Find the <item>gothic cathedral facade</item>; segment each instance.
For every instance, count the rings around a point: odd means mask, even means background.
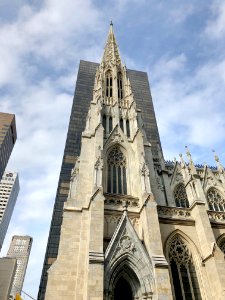
[[[92,97],[86,100],[88,108],[87,113],[82,110],[82,99],[76,100],[74,105],[80,107],[71,117],[72,122],[75,117],[79,119],[86,116],[84,128],[80,127],[80,136],[74,128],[69,130],[67,139],[73,140],[73,146],[79,148],[76,153],[64,154],[64,161],[72,166],[71,177],[60,181],[57,193],[65,196],[65,201],[56,202],[52,218],[60,217],[60,204],[62,213],[62,222],[56,226],[53,221],[50,232],[49,241],[38,299],[55,300],[115,300],[148,299],[221,300],[225,298],[225,171],[215,153],[216,167],[210,167],[206,165],[195,165],[187,147],[188,164],[180,154],[180,161],[164,161],[146,73],[129,70],[122,64],[112,25],[110,25],[109,34],[100,66],[92,63],[92,71],[86,69],[89,65],[82,62],[88,76],[77,75],[87,93],[92,92]],[[54,229],[58,234],[55,239],[56,250],[52,255]],[[94,83],[90,83],[91,71],[94,75]],[[77,121],[78,128],[82,122],[81,119]]]

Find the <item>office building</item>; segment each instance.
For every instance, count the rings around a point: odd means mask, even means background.
[[[17,265],[13,282],[11,291],[10,295],[15,296],[17,292],[20,296],[22,289],[24,280],[31,249],[33,239],[29,236],[22,236],[16,235],[12,237],[12,238],[9,249],[7,255],[7,257],[14,258],[16,258],[17,262]]]
[[[147,75],[145,72],[129,70],[122,64],[112,25],[111,24],[101,64],[81,61],[78,74],[74,99],[50,231],[38,299],[52,300],[71,299],[87,300],[178,299],[225,299],[225,171],[215,153],[216,167],[194,164],[190,151],[186,148],[187,162],[180,154],[180,161],[164,161]]]
[[[15,119],[15,115],[13,114],[4,113],[0,112],[0,181],[4,172],[13,148],[16,140],[17,139],[16,126]]]
[[[11,290],[17,264],[17,263],[15,258],[3,257],[4,258],[0,258],[0,299],[3,300],[9,300]]]
[[[18,173],[16,172],[9,171],[5,171],[2,178],[0,182],[0,250],[2,247],[3,243],[9,224],[15,205],[19,191],[19,180]]]

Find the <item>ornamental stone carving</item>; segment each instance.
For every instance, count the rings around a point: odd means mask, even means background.
[[[225,220],[225,212],[208,211],[208,214],[210,221],[219,222],[223,222],[224,224]]]
[[[95,171],[94,182],[95,180],[94,185],[97,186],[102,186],[102,176],[103,164],[102,151],[100,145],[98,148],[98,151],[95,164],[94,167]]]
[[[115,144],[115,142],[120,143],[124,142],[124,140],[122,136],[122,134],[117,131],[118,132],[114,132],[111,137],[110,140],[110,142],[114,142]]]
[[[177,172],[175,177],[175,181],[178,182],[183,181],[183,177],[181,173],[179,172]]]
[[[73,198],[75,197],[78,183],[79,171],[79,166],[80,162],[79,157],[77,159],[74,167],[71,171],[70,185],[69,196],[68,198]]]
[[[158,213],[160,217],[175,217],[190,218],[191,216],[191,214],[189,210],[188,209],[180,208],[170,207],[158,206]]]
[[[214,186],[218,185],[217,184],[217,183],[214,177],[212,176],[208,176],[207,179],[207,188]]]
[[[133,242],[131,237],[129,235],[126,230],[125,230],[122,236],[119,241],[117,249],[116,249],[114,257],[120,256],[120,255],[124,253],[129,252],[133,254],[136,251],[134,242]]]
[[[145,156],[144,158],[144,154],[142,151],[141,155],[140,170],[142,185],[142,190],[148,193],[151,193],[151,190],[149,176],[150,175],[148,167],[146,163]]]
[[[112,197],[107,197],[105,200],[105,205],[114,206],[118,206],[122,208],[123,206],[123,201],[125,200],[121,199]],[[137,198],[134,198],[130,199],[125,199],[127,208],[132,208],[132,207],[134,208],[139,207],[139,200]]]

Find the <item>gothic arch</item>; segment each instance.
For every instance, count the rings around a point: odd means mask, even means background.
[[[206,190],[206,196],[209,209],[209,210],[218,211],[225,211],[225,198],[224,194],[219,187],[211,187]]]
[[[224,254],[225,256],[225,233],[223,234],[218,237],[216,241],[218,246],[220,249]]]
[[[127,178],[128,174],[127,169],[128,164],[127,163],[127,155],[123,152],[125,152],[122,147],[118,144],[116,144],[109,148],[107,152],[106,159],[106,179],[107,177],[106,185],[106,189],[107,193],[120,194],[126,195],[127,193]]]
[[[124,94],[123,89],[123,77],[121,72],[120,70],[117,74],[117,85],[118,99],[121,100],[123,99],[123,92]]]
[[[173,192],[176,205],[178,207],[188,208],[189,207],[189,203],[185,187],[183,183],[179,183],[174,187],[174,191]]]
[[[104,106],[102,110],[101,119],[102,125],[104,129],[104,133],[105,137],[111,133],[113,129],[113,111],[111,107],[109,106]]]
[[[137,167],[134,163],[134,162],[136,158],[136,154],[128,141],[127,137],[123,132],[120,127],[119,124],[117,124],[107,138],[104,145],[103,149],[104,167],[103,171],[104,177],[103,175],[104,181],[103,185],[104,187],[104,191],[108,190],[107,189],[107,158],[109,154],[109,153],[114,146],[118,146],[123,153],[126,158],[127,162],[127,173],[126,171],[127,179],[127,195],[132,195],[133,193],[134,188],[132,185],[132,179],[134,182],[137,178],[134,175],[134,169],[132,169]]]
[[[108,300],[114,299],[114,291],[117,283],[120,278],[124,278],[129,284],[132,291],[133,299],[143,299],[143,295],[148,296],[146,299],[150,299],[153,293],[154,283],[153,269],[151,261],[144,247],[138,237],[125,211],[116,229],[108,247],[105,253],[105,277],[104,281],[105,299]]]
[[[164,245],[165,256],[166,256],[168,262],[172,288],[175,299],[186,299],[187,295],[192,299],[199,300],[204,299],[204,292],[202,284],[202,275],[200,271],[201,256],[197,247],[193,241],[184,233],[181,230],[177,229],[170,234],[167,239]]]
[[[111,98],[113,97],[113,75],[111,70],[109,68],[105,73],[105,96]]]
[[[152,277],[148,276],[143,271],[144,266],[145,268],[144,262],[139,261],[130,254],[126,253],[117,259],[110,267],[106,269],[105,276],[105,293],[109,297],[107,299],[113,299],[114,291],[117,282],[122,276],[130,284],[134,300],[135,299],[142,299],[142,295],[148,295],[148,296],[152,295],[153,290],[152,283]]]

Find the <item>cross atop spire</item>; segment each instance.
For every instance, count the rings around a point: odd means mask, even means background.
[[[119,53],[118,44],[117,46],[116,40],[113,29],[113,24],[111,20],[111,22],[107,40],[101,64],[103,64],[106,66],[108,66],[121,65],[121,61]]]

